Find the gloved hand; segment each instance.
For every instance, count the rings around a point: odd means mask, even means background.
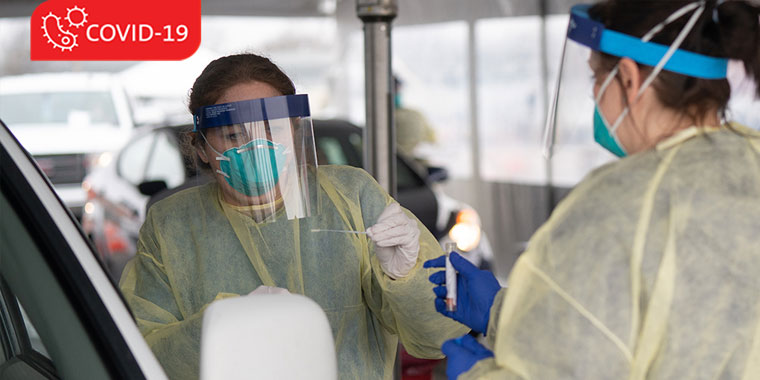
[[[394,279],[405,277],[415,265],[419,251],[419,241],[420,231],[416,221],[405,214],[399,204],[395,202],[387,206],[379,217],[377,223],[366,230],[368,237],[375,242],[375,253],[384,272],[390,277]]]
[[[447,357],[447,366],[446,373],[449,380],[455,380],[458,376],[467,371],[479,361],[494,356],[492,352],[477,342],[475,338],[470,335],[464,335],[464,336],[446,341],[442,346],[442,351]]]
[[[290,293],[287,289],[276,287],[274,287],[263,285],[258,286],[256,289],[249,293],[249,295],[268,294],[290,294]]]
[[[487,330],[490,316],[490,310],[497,292],[502,288],[491,272],[480,270],[456,252],[452,252],[449,257],[453,266],[458,272],[457,279],[457,307],[455,312],[446,311],[445,301],[446,297],[445,276],[445,271],[436,272],[429,277],[429,281],[440,286],[432,288],[436,295],[435,306],[437,311],[468,326],[477,332],[485,334]],[[440,257],[424,262],[424,267],[438,267],[445,268],[445,255]]]

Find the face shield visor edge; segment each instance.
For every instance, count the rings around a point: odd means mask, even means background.
[[[626,153],[619,141],[616,131],[629,112],[628,104],[619,116],[610,125],[599,107],[599,102],[618,70],[617,64],[603,81],[597,96],[593,97],[593,83],[588,79],[594,76],[588,65],[588,61],[593,51],[606,53],[618,57],[627,57],[641,64],[653,66],[653,70],[639,88],[638,94],[631,101],[635,101],[654,80],[662,69],[685,75],[709,79],[721,79],[726,77],[728,59],[707,56],[688,51],[678,49],[704,10],[706,2],[698,1],[685,5],[653,28],[641,38],[631,36],[605,28],[603,24],[590,18],[588,14],[589,5],[585,4],[577,5],[572,8],[555,97],[544,133],[544,155],[549,159],[553,154],[556,139],[566,138],[571,140],[580,133],[576,132],[579,127],[587,128],[588,122],[577,118],[578,109],[588,109],[590,105],[594,105],[594,140],[618,157],[623,157]],[[670,47],[655,43],[650,40],[667,25],[691,12],[691,16]],[[587,93],[588,97],[578,96],[580,93]],[[585,77],[579,74],[585,72]]]

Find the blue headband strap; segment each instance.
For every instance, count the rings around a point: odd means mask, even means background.
[[[193,116],[194,126],[193,132],[203,129],[243,123],[294,117],[305,117],[310,116],[310,112],[307,94],[298,94],[232,102],[201,107]]]
[[[655,67],[670,47],[652,42],[643,42],[638,38],[605,28],[603,24],[590,18],[588,12],[590,5],[584,4],[572,7],[567,37],[594,50],[603,52],[618,57],[627,57],[639,63]],[[721,79],[726,78],[728,59],[712,57],[684,50],[677,49],[665,65],[664,69],[684,75],[707,79]]]

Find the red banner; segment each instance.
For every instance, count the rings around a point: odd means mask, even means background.
[[[201,40],[201,0],[136,0],[119,2],[104,0],[49,0],[38,6],[31,17],[31,60],[182,60],[192,55],[197,49]]]

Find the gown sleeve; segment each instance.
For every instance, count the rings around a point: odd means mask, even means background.
[[[443,358],[440,348],[444,341],[463,335],[469,331],[467,327],[438,313],[434,306],[433,284],[428,281],[428,277],[437,270],[422,267],[425,261],[442,255],[443,251],[438,242],[420,221],[408,210],[404,209],[405,213],[416,221],[420,229],[420,249],[416,264],[406,277],[394,280],[384,273],[374,252],[374,244],[369,240],[367,256],[363,259],[367,264],[362,272],[362,288],[365,301],[370,309],[388,331],[399,336],[401,342],[411,355],[422,358]],[[364,225],[369,227],[375,224],[380,214],[389,203],[395,202],[377,183],[368,173],[360,170],[362,187],[360,194],[361,211]]]

